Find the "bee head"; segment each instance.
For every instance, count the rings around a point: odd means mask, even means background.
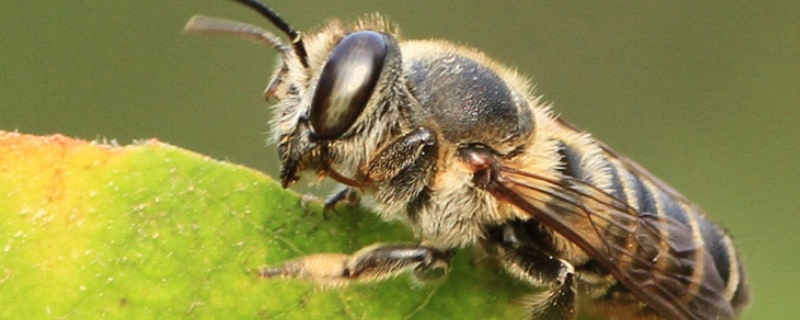
[[[275,11],[255,0],[234,0],[257,11],[288,37],[291,45],[284,44],[279,37],[266,30],[244,23],[200,16],[193,17],[185,27],[186,32],[215,33],[225,33],[256,40],[277,49],[280,59],[273,77],[265,91],[266,99],[277,98],[277,116],[272,126],[282,164],[281,180],[285,188],[298,180],[298,172],[311,169],[325,172],[332,157],[328,155],[327,148],[339,141],[349,140],[368,131],[373,124],[365,114],[377,112],[384,103],[383,94],[399,77],[397,72],[386,72],[401,66],[400,51],[396,40],[389,32],[382,32],[380,21],[374,25],[360,24],[348,29],[335,22],[320,33],[305,37],[282,19]]]
[[[351,33],[342,38],[330,53],[327,60],[320,73],[313,95],[309,112],[309,120],[313,137],[317,140],[334,140],[339,138],[350,129],[365,109],[376,88],[388,56],[388,42],[386,36],[378,32],[366,30]]]

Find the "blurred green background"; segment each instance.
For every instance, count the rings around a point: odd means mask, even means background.
[[[800,307],[796,301],[800,290],[800,199],[796,185],[800,173],[800,2],[674,2],[634,1],[588,4],[578,1],[442,1],[376,2],[360,0],[336,1],[275,1],[270,4],[300,31],[317,27],[333,16],[350,20],[363,13],[381,12],[399,24],[406,38],[442,38],[473,46],[528,75],[561,115],[640,163],[695,201],[731,231],[744,257],[755,301],[742,319],[799,319]],[[154,138],[221,159],[225,159],[275,174],[275,150],[264,147],[269,113],[261,93],[270,76],[275,56],[271,50],[236,38],[185,36],[180,33],[186,19],[198,13],[267,25],[260,17],[241,6],[225,0],[43,1],[1,1],[0,6],[0,129],[37,134],[60,134],[87,139],[109,138],[125,145],[136,139]]]

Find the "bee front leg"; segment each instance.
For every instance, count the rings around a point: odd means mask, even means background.
[[[390,181],[395,184],[411,184],[415,181],[424,182],[432,172],[431,167],[436,163],[438,147],[436,133],[432,130],[424,127],[420,127],[396,139],[377,152],[369,161],[365,167],[364,171],[368,179],[374,181]]]
[[[355,188],[351,187],[343,187],[325,199],[323,213],[327,215],[328,212],[334,211],[336,206],[341,203],[354,206],[359,204],[360,200],[360,196]]]
[[[428,128],[420,127],[403,135],[388,143],[371,156],[370,160],[362,167],[361,171],[372,186],[374,191],[372,197],[389,208],[404,212],[410,220],[414,220],[420,205],[430,196],[429,185],[436,173],[439,147],[436,131]]]
[[[375,281],[398,275],[404,272],[411,271],[424,277],[436,273],[444,273],[448,270],[453,251],[444,252],[424,245],[396,244],[376,244],[364,248],[351,255],[341,254],[316,254],[289,261],[277,266],[264,268],[260,271],[260,275],[265,278],[293,278],[309,280],[318,284],[328,286],[346,285],[355,281]]]

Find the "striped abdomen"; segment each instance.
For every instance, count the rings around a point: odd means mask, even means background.
[[[656,243],[650,246],[640,243],[636,236],[612,234],[608,229],[603,237],[636,258],[628,261],[620,260],[620,266],[629,280],[656,283],[650,287],[662,288],[679,300],[670,304],[685,308],[698,319],[709,319],[730,317],[744,307],[749,300],[748,287],[740,260],[729,236],[717,225],[707,219],[699,209],[674,190],[629,160],[596,143],[586,136],[566,135],[562,136],[560,152],[563,166],[561,172],[565,175],[593,185],[625,203],[638,214],[642,221],[650,221],[659,234]],[[631,310],[630,302],[628,288],[617,282],[607,287],[605,291],[593,294],[595,298],[613,305],[615,309],[627,308],[626,315],[635,319],[646,318],[647,310]],[[592,260],[584,265],[593,265]]]

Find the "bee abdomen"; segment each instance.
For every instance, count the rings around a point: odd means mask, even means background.
[[[708,295],[722,295],[733,310],[740,310],[748,303],[749,296],[743,268],[730,238],[720,227],[706,218],[700,209],[666,187],[662,187],[662,182],[652,180],[647,173],[642,174],[608,152],[596,152],[600,148],[592,143],[582,144],[580,138],[561,143],[559,151],[562,159],[561,173],[593,185],[625,203],[637,211],[640,217],[661,221],[655,225],[660,233],[660,242],[652,246],[643,246],[632,237],[604,234],[605,238],[621,248],[627,248],[638,259],[622,265],[621,269],[642,274],[643,280],[659,281],[657,272],[668,272],[676,275],[681,282],[677,291],[684,302],[688,303],[696,299],[703,299]],[[679,250],[679,248],[694,248],[694,250]],[[601,295],[607,298],[613,295]]]
[[[719,226],[701,216],[700,219],[700,226],[705,247],[714,261],[717,270],[725,285],[724,295],[726,300],[730,302],[732,307],[737,311],[741,310],[749,301],[749,290],[745,276],[745,272],[737,251],[733,245],[732,240]]]
[[[619,160],[609,158],[608,164],[612,174],[621,176],[619,185],[613,186],[627,196],[627,203],[638,210],[640,215],[652,214],[670,222],[659,225],[662,236],[661,252],[670,252],[671,256],[686,259],[684,263],[666,266],[666,258],[655,262],[653,267],[682,275],[687,279],[684,300],[688,302],[700,295],[721,294],[734,310],[738,310],[749,301],[743,268],[729,236],[718,225],[707,219],[698,207],[660,188],[658,183],[636,174],[624,168]],[[685,253],[674,252],[675,242],[686,241],[697,250]],[[723,292],[703,292],[716,286],[711,284],[722,281]],[[688,236],[690,239],[675,239]],[[670,224],[678,225],[670,228]],[[681,232],[677,235],[669,234]]]

